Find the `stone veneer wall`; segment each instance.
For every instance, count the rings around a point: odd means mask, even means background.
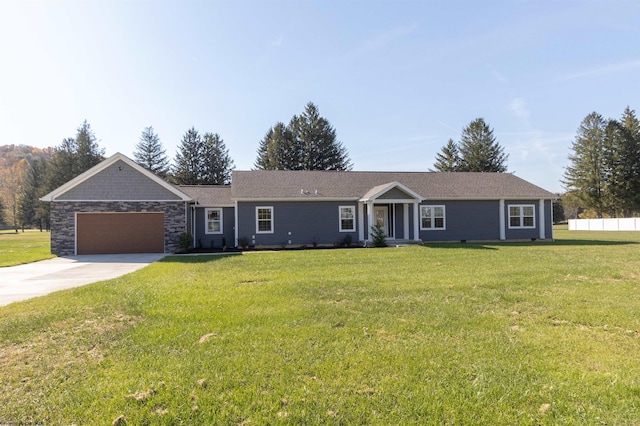
[[[165,253],[173,253],[179,249],[179,236],[186,231],[185,202],[141,202],[129,201],[107,202],[82,202],[66,201],[64,202],[52,202],[50,213],[51,237],[51,253],[60,256],[69,256],[75,254],[75,213],[93,212],[104,213],[114,212],[118,213],[135,212],[164,212],[165,236],[164,234]]]

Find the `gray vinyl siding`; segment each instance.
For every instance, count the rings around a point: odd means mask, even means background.
[[[332,245],[344,241],[346,236],[350,235],[353,243],[358,242],[358,221],[356,216],[354,232],[339,232],[339,206],[354,206],[357,215],[357,202],[329,202],[319,201],[312,202],[238,202],[238,238],[247,237],[252,244],[265,246],[302,245],[312,246],[314,241],[321,245]],[[256,233],[256,206],[267,207],[273,207],[273,233]]]
[[[71,189],[60,195],[57,200],[66,201],[70,200],[85,201],[134,201],[143,200],[148,201],[159,200],[163,201],[174,200],[181,200],[178,196],[122,161],[117,161],[110,166]]]
[[[528,200],[512,201],[510,200],[505,202],[505,236],[507,240],[522,239],[538,239],[540,234],[539,229],[540,215],[539,200]],[[517,229],[509,229],[509,205],[533,205],[535,213],[535,225],[533,228]],[[544,204],[545,226],[545,239],[553,239],[552,204],[551,200],[545,200]]]
[[[446,229],[420,230],[420,239],[425,242],[432,241],[488,240],[499,240],[500,236],[499,209],[499,201],[430,201],[422,202],[420,206],[429,205],[445,205],[445,223]]]
[[[235,216],[233,207],[226,207],[222,208],[222,216],[223,232],[220,234],[206,234],[205,212],[207,208],[203,207],[196,207],[196,225],[194,241],[196,245],[196,248],[222,248],[223,244],[223,238],[227,247],[234,247],[234,242]]]
[[[381,195],[377,198],[382,200],[387,199],[403,200],[404,199],[414,199],[414,198],[403,191],[397,188],[392,188],[392,189]]]

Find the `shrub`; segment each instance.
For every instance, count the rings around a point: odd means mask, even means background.
[[[386,240],[386,236],[383,227],[379,224],[377,224],[371,227],[372,236],[372,239],[374,247],[386,247],[387,245]]]
[[[190,251],[192,249],[193,245],[193,238],[191,234],[187,232],[180,234],[179,243],[179,247],[181,251],[186,252]]]
[[[247,237],[242,237],[238,238],[238,246],[243,249],[247,249],[249,245],[249,238]]]

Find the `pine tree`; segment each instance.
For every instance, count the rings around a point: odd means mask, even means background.
[[[54,152],[46,167],[46,192],[52,191],[85,171],[101,162],[104,158],[104,149],[100,148],[92,131],[86,120],[77,130],[76,138],[65,138],[59,147],[54,148]]]
[[[233,168],[233,162],[222,138],[218,134],[206,133],[203,136],[203,154],[202,158],[203,178],[203,184],[216,185],[224,185],[231,183],[231,175]]]
[[[196,129],[192,127],[184,135],[176,153],[174,164],[173,175],[172,179],[175,184],[182,185],[196,185],[204,183],[204,173],[201,166],[204,155],[204,145],[201,137]]]
[[[458,148],[460,156],[458,171],[469,172],[505,172],[507,168],[506,162],[509,156],[504,153],[504,149],[497,143],[493,132],[483,118],[477,118],[464,128]]]
[[[619,122],[622,128],[623,147],[621,156],[626,183],[625,194],[627,209],[626,216],[634,212],[640,212],[640,120],[636,117],[635,112],[627,105]]]
[[[48,204],[38,199],[46,193],[46,173],[47,161],[43,158],[36,158],[30,163],[18,197],[18,220],[22,228],[36,224],[41,231],[44,227],[48,229],[48,223],[49,211]]]
[[[300,147],[297,144],[291,130],[281,122],[279,122],[268,131],[260,142],[258,152],[258,156],[254,165],[257,170],[302,170]]]
[[[573,154],[569,155],[570,164],[565,170],[563,182],[567,189],[574,194],[584,203],[584,207],[594,210],[598,217],[602,217],[606,202],[605,195],[605,188],[606,172],[604,151],[605,145],[606,122],[600,114],[593,112],[584,118],[579,127],[574,141],[572,145]]]
[[[150,126],[143,130],[139,140],[135,147],[134,156],[135,161],[139,164],[162,178],[166,178],[169,171],[169,161],[164,148],[157,134],[154,133],[154,129]]]
[[[105,149],[100,148],[88,122],[85,120],[82,125],[78,128],[76,138],[76,175],[84,172],[104,160]]]
[[[327,120],[319,115],[318,109],[313,103],[309,102],[300,116],[294,115],[286,127],[282,123],[278,123],[268,131],[258,147],[258,156],[254,164],[256,168],[268,170],[349,170],[353,167],[347,151],[341,142],[337,141],[336,131]]]
[[[457,145],[454,140],[450,138],[447,143],[436,156],[436,161],[434,165],[435,170],[439,172],[454,172],[458,171],[460,160],[459,152]]]

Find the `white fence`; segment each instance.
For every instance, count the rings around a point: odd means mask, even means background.
[[[640,218],[608,218],[606,219],[570,219],[568,222],[568,229],[576,231],[640,231]]]

